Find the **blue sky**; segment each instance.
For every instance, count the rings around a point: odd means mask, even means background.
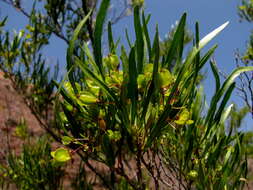
[[[165,35],[169,30],[171,26],[175,21],[180,19],[181,15],[185,12],[187,13],[187,23],[190,29],[194,31],[195,22],[198,21],[200,26],[200,36],[202,37],[228,20],[230,23],[226,29],[217,37],[211,42],[209,47],[214,44],[218,44],[218,47],[214,55],[219,68],[226,73],[230,73],[235,67],[234,53],[238,48],[242,53],[245,49],[252,25],[246,22],[240,23],[237,13],[237,7],[240,3],[240,0],[160,0],[146,0],[145,10],[146,14],[151,13],[152,15],[150,22],[149,29],[153,34],[156,24],[159,24],[160,37],[163,39]],[[9,19],[7,27],[9,29],[14,29],[18,30],[22,28],[27,24],[27,20],[19,13],[18,13],[8,6],[0,2],[0,19],[8,15]],[[54,37],[51,40],[50,48],[44,50],[50,63],[55,63],[57,60],[61,63],[65,63],[65,55],[66,47],[65,43]],[[114,34],[123,38],[124,31],[126,27],[133,28],[132,19],[131,16],[121,20],[121,21],[113,26]],[[205,90],[208,95],[209,99],[211,94],[213,94],[214,88],[214,81],[209,67],[206,67],[207,74],[207,78],[205,81]],[[250,124],[252,120],[248,118],[246,121],[245,130],[250,129]],[[234,93],[232,100],[239,104],[242,102]],[[134,40],[133,30],[130,30],[131,36]],[[23,0],[26,2],[30,2],[30,0]]]

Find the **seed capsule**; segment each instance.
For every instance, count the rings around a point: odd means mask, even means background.
[[[98,125],[101,130],[105,131],[106,129],[106,123],[104,119],[102,118],[98,118]]]

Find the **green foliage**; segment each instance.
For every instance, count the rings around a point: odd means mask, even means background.
[[[107,189],[135,189],[142,190],[150,188],[161,189],[242,189],[247,179],[247,167],[246,152],[242,144],[245,140],[243,134],[236,131],[227,131],[234,123],[230,117],[242,118],[246,112],[236,114],[232,105],[227,106],[230,97],[235,86],[234,80],[244,72],[253,71],[253,67],[237,67],[222,84],[214,61],[209,62],[215,79],[216,89],[208,108],[204,108],[204,96],[200,81],[202,69],[214,52],[217,46],[213,46],[205,53],[200,52],[208,43],[226,27],[228,23],[222,25],[200,40],[198,23],[196,23],[195,37],[191,35],[186,28],[186,12],[164,42],[160,42],[158,26],[152,44],[147,26],[151,15],[146,17],[141,9],[144,0],[132,1],[134,26],[136,40],[132,43],[127,36],[129,49],[114,42],[112,22],[108,22],[108,55],[103,55],[102,48],[103,35],[111,0],[104,0],[97,6],[97,2],[81,1],[82,8],[76,8],[68,1],[56,0],[47,0],[34,3],[44,2],[45,15],[33,7],[27,30],[11,36],[8,32],[0,31],[0,58],[1,68],[10,80],[14,77],[13,82],[21,92],[25,92],[33,113],[40,113],[45,120],[40,120],[42,125],[55,140],[62,143],[62,147],[52,151],[46,141],[39,141],[35,146],[25,145],[21,157],[10,154],[7,167],[2,168],[7,173],[4,177],[22,189],[61,189],[62,170],[61,166],[71,160],[72,154],[77,154],[81,159],[80,168],[71,186],[76,189],[91,189],[96,183]],[[51,34],[55,34],[68,44],[67,55],[66,76],[58,84],[56,72],[52,82],[40,50],[48,43]],[[193,48],[184,56],[184,46],[193,39]],[[55,105],[55,118],[48,120],[48,111]],[[94,173],[96,181],[88,181],[87,168]],[[22,136],[25,128],[19,127],[16,132]],[[102,165],[103,171],[96,168],[96,164]],[[0,27],[4,25],[6,20],[0,21]],[[54,93],[54,84],[58,90]],[[92,45],[86,44],[89,39]]]
[[[1,175],[1,179],[6,182],[5,190],[8,186],[8,183],[15,184],[18,189],[23,190],[38,189],[45,190],[60,189],[62,184],[61,178],[65,175],[61,167],[57,166],[51,161],[51,157],[50,155],[51,149],[48,140],[48,136],[40,139],[34,143],[28,143],[24,144],[22,152],[20,156],[10,153],[7,160],[8,166],[2,165],[0,171]]]
[[[54,85],[53,87],[52,79],[56,80],[58,76],[58,68],[57,64],[52,77],[52,73],[50,73],[50,69],[46,67],[46,62],[43,58],[41,52],[41,48],[48,43],[47,41],[49,37],[47,33],[42,32],[43,28],[41,28],[39,19],[41,17],[35,17],[31,24],[27,26],[27,31],[22,30],[12,36],[8,32],[4,32],[0,27],[0,56],[0,69],[5,73],[5,77],[9,78],[18,92],[23,94],[25,99],[30,103],[28,104],[33,106],[33,112],[39,112],[42,119],[47,119],[49,116],[49,109],[52,109],[53,96]]]
[[[15,129],[15,135],[21,138],[21,139],[25,139],[27,138],[29,134],[28,132],[28,128],[26,123],[24,119],[25,118],[21,118],[20,122],[18,124]]]
[[[135,6],[133,7],[138,6],[142,6],[144,4],[144,0],[132,0],[132,6]]]
[[[242,0],[242,4],[238,7],[239,15],[241,18],[247,20],[248,22],[252,22],[253,18],[253,1],[251,0]]]
[[[185,32],[186,14],[183,15],[171,39],[171,44],[166,52],[161,55],[158,28],[150,51],[151,46],[147,29],[145,15],[140,20],[140,7],[136,6],[134,10],[134,21],[136,40],[129,52],[122,46],[120,56],[116,56],[115,45],[109,33],[109,48],[114,53],[102,58],[99,45],[102,38],[101,32],[96,32],[97,45],[92,47],[98,47],[94,53],[94,59],[87,47],[83,49],[85,59],[73,54],[68,54],[67,59],[73,60],[73,66],[67,70],[69,74],[74,67],[80,69],[83,73],[83,78],[76,81],[68,74],[70,84],[67,80],[56,86],[63,98],[60,102],[63,112],[59,113],[59,118],[64,118],[59,124],[65,136],[75,140],[67,140],[69,146],[75,144],[84,161],[90,158],[107,166],[111,177],[108,179],[104,174],[98,175],[104,186],[110,189],[115,188],[117,178],[123,179],[122,184],[128,184],[134,189],[144,189],[148,187],[145,175],[150,175],[157,189],[162,185],[163,180],[174,188],[191,189],[204,189],[208,187],[212,189],[234,189],[243,187],[244,181],[240,179],[246,177],[247,165],[241,147],[243,135],[238,133],[232,134],[226,134],[225,122],[231,110],[231,106],[225,108],[234,88],[234,79],[244,71],[253,71],[253,67],[244,67],[236,69],[221,85],[216,66],[211,62],[212,70],[216,80],[216,90],[206,114],[203,114],[203,102],[197,79],[202,68],[214,51],[216,45],[201,57],[200,50],[220,32],[225,28],[228,23],[222,25],[199,41],[198,26],[196,24],[196,32],[195,45],[184,60],[183,55],[183,50],[185,42]],[[131,178],[125,169],[127,164],[122,160],[131,160],[136,164],[137,169],[130,169],[130,173],[136,173],[137,179]],[[161,171],[167,173],[177,181],[179,185],[173,187],[169,179],[161,178]],[[170,69],[173,60],[175,64],[176,70]],[[159,167],[151,167],[158,159]],[[104,20],[102,19],[99,25],[101,30]],[[154,160],[145,158],[151,156]],[[108,1],[103,1],[102,6]],[[75,35],[79,35],[77,29]],[[122,69],[118,66],[122,63]],[[71,43],[76,39],[72,38]]]
[[[78,166],[79,170],[71,184],[71,187],[76,190],[83,190],[83,189],[87,190],[91,190],[93,189],[91,181],[90,183],[88,179],[87,179],[89,174],[88,174],[84,168],[84,165],[81,161],[79,168]]]
[[[250,112],[252,117],[253,117],[252,106],[253,108],[253,103],[252,84],[252,76],[251,78],[252,73],[247,74],[246,72],[239,77],[240,81],[239,85],[237,85],[237,89],[239,90],[239,94],[242,99],[247,107],[249,112]],[[236,64],[238,68],[240,65],[247,66],[252,66],[253,56],[253,33],[251,32],[250,36],[249,34],[249,39],[247,43],[246,50],[242,53],[237,53],[236,56]],[[239,14],[242,20],[245,20],[251,23],[252,22],[253,14],[252,9],[253,11],[253,1],[251,0],[242,0],[240,6],[238,6]]]
[[[70,154],[68,150],[64,148],[58,148],[58,149],[52,152],[51,151],[51,155],[55,161],[60,163],[68,161],[71,159]]]
[[[229,123],[229,125],[231,129],[237,129],[242,126],[243,118],[244,120],[245,116],[249,113],[249,108],[246,106],[239,109],[238,110],[237,106],[233,106],[233,109],[232,107]]]
[[[253,154],[253,143],[252,145],[253,139],[253,133],[251,132],[247,132],[244,137],[243,141],[243,145],[245,149],[245,151],[246,151],[248,155],[252,156]],[[251,174],[252,176],[252,173]]]

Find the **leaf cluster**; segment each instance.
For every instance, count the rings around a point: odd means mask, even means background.
[[[64,111],[58,115],[60,125],[64,135],[70,137],[70,141],[64,143],[77,151],[84,161],[91,158],[106,165],[110,171],[110,178],[100,177],[104,185],[110,189],[114,188],[117,180],[122,178],[134,189],[145,189],[147,182],[145,174],[149,174],[157,190],[162,185],[166,185],[171,188],[188,189],[195,188],[204,190],[207,186],[211,189],[233,189],[243,187],[247,166],[241,147],[243,135],[238,133],[234,134],[226,134],[225,123],[230,113],[232,105],[225,108],[235,86],[234,79],[243,72],[252,70],[252,67],[241,67],[233,71],[225,81],[221,83],[216,65],[212,62],[210,63],[216,82],[216,90],[206,114],[202,115],[203,95],[199,87],[197,79],[201,70],[213,53],[217,46],[214,46],[202,56],[199,51],[220,32],[224,29],[227,23],[223,24],[200,40],[198,24],[196,24],[196,32],[193,47],[184,60],[183,53],[185,38],[186,13],[182,16],[171,40],[171,44],[165,53],[161,55],[160,48],[158,26],[152,45],[147,26],[149,18],[145,17],[139,6],[134,7],[134,21],[136,40],[133,44],[129,40],[129,53],[123,45],[120,49],[120,55],[117,57],[117,46],[114,42],[110,22],[108,25],[109,55],[103,57],[101,47],[102,32],[106,14],[110,1],[104,0],[101,5],[95,25],[93,54],[85,43],[79,47],[83,56],[74,55],[73,50],[73,45],[82,27],[87,20],[88,14],[78,25],[71,40],[67,55],[68,65],[68,80],[63,80],[60,84],[56,84],[62,99],[59,103]],[[128,175],[125,169],[128,161],[133,161],[137,168],[131,172],[136,172],[136,180]],[[83,78],[77,81],[72,74],[77,67],[83,74]],[[161,170],[167,175],[167,179],[162,178]],[[178,185],[173,184],[173,179],[178,181]]]

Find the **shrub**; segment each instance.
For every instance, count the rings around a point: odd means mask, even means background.
[[[72,149],[64,156],[68,157],[74,153],[78,153],[85,165],[100,179],[100,183],[108,189],[120,188],[116,184],[120,184],[126,189],[145,189],[153,186],[156,190],[164,187],[174,189],[239,189],[243,187],[246,180],[247,162],[242,150],[241,145],[243,134],[239,133],[226,133],[226,121],[233,105],[226,106],[235,86],[234,79],[242,72],[253,70],[253,67],[240,67],[233,71],[225,81],[221,83],[216,66],[211,60],[210,64],[216,83],[216,89],[208,109],[203,109],[204,97],[198,78],[203,67],[212,55],[217,46],[215,45],[204,54],[200,53],[201,49],[221,31],[226,27],[227,23],[222,25],[200,40],[198,23],[196,23],[196,32],[193,47],[184,60],[183,54],[186,14],[182,16],[172,39],[170,47],[161,56],[158,26],[152,45],[147,27],[149,18],[145,16],[137,4],[134,9],[134,22],[136,38],[135,43],[129,42],[129,51],[122,45],[119,51],[118,43],[114,43],[111,24],[108,22],[108,43],[109,54],[103,58],[101,44],[103,26],[110,1],[103,0],[99,11],[95,25],[93,53],[86,43],[78,40],[78,36],[89,15],[82,20],[75,30],[67,52],[67,75],[61,83],[55,83],[61,96],[58,102],[60,108],[57,113],[58,125],[62,132],[62,144]],[[100,172],[96,169],[96,163],[102,164],[108,170]],[[80,78],[75,77],[78,72]]]
[[[48,137],[44,136],[46,137],[41,138],[36,142],[26,142],[23,146],[22,150],[21,155],[17,155],[11,152],[7,156],[7,165],[1,165],[0,174],[1,174],[2,186],[6,190],[10,184],[15,184],[16,187],[21,190],[28,190],[32,189],[45,190],[60,189],[62,185],[62,180],[64,175],[64,171],[61,166],[57,165],[52,161],[52,157],[50,156],[51,148],[50,143],[49,145]]]

